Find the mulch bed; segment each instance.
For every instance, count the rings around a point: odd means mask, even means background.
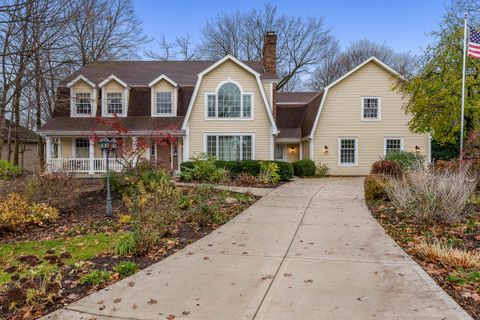
[[[379,202],[367,202],[372,214],[388,233],[421,267],[461,306],[475,319],[480,320],[480,285],[456,285],[449,281],[447,277],[455,271],[453,267],[441,264],[440,262],[427,261],[423,258],[417,255],[413,249],[415,244],[426,239],[436,239],[450,243],[455,246],[463,249],[480,252],[480,206],[474,205],[467,206],[466,211],[466,219],[464,222],[449,226],[445,225],[426,226],[418,223],[411,217],[403,216],[388,202],[381,201]]]
[[[199,226],[193,223],[179,222],[175,234],[170,238],[166,238],[155,250],[144,256],[118,256],[111,253],[104,253],[92,259],[84,261],[81,266],[64,265],[62,260],[70,258],[68,256],[56,255],[52,251],[51,258],[45,255],[44,260],[48,260],[50,264],[56,264],[59,268],[61,276],[60,285],[56,284],[48,285],[47,290],[56,296],[53,302],[39,304],[32,308],[26,307],[17,309],[13,312],[8,310],[9,301],[16,298],[22,301],[26,288],[34,288],[39,286],[40,278],[12,279],[0,293],[0,319],[34,319],[51,312],[103,288],[119,280],[119,275],[113,271],[114,266],[123,261],[132,261],[138,264],[139,269],[143,269],[157,262],[182,249],[187,245],[201,238],[215,230],[218,226]],[[105,217],[105,194],[99,185],[88,185],[92,182],[85,182],[85,192],[81,204],[65,212],[61,212],[61,217],[54,223],[43,226],[26,226],[22,231],[2,233],[0,237],[0,245],[25,241],[45,240],[99,232],[112,232],[130,228],[126,226],[121,226],[118,222],[119,215],[127,213],[119,194],[113,194],[114,217]],[[113,273],[110,282],[95,286],[79,283],[80,278],[93,270],[107,270]],[[226,204],[219,209],[226,210],[234,216],[243,210],[247,204]],[[23,263],[34,266],[40,262],[36,256],[22,256]],[[187,187],[183,189],[186,194],[192,187]],[[3,270],[12,273],[17,270]]]

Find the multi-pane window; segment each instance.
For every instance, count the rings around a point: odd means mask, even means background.
[[[283,144],[277,144],[276,147],[276,160],[284,161],[285,159],[285,145]]]
[[[172,93],[170,92],[156,92],[156,113],[159,114],[172,114],[172,108],[173,110],[172,103]]]
[[[339,155],[340,157],[340,164],[345,165],[356,165],[357,161],[356,157],[357,155],[356,149],[357,147],[357,142],[355,138],[341,138],[339,143],[340,145]]]
[[[123,110],[122,97],[122,93],[118,93],[117,92],[113,93],[107,93],[106,95],[107,113],[110,114],[121,114]]]
[[[78,158],[89,158],[89,140],[85,138],[77,138],[79,139],[75,139],[75,157]]]
[[[91,114],[91,97],[90,93],[76,93],[75,95],[75,99],[76,113],[79,114]]]
[[[216,117],[216,95],[212,94],[208,94],[210,95],[207,95],[207,103],[208,117]]]
[[[378,120],[380,117],[380,99],[376,97],[366,97],[362,98],[362,118],[368,120]]]
[[[216,136],[208,135],[206,138],[206,150],[207,154],[215,157],[219,160],[232,161],[248,160],[252,159],[253,155],[253,143],[251,135],[234,136],[228,135],[222,135]]]
[[[397,152],[402,151],[403,147],[402,139],[400,138],[386,138],[385,141],[385,154],[387,154],[393,152]]]
[[[239,87],[233,83],[227,83],[222,85],[218,91],[218,94],[207,94],[206,98],[207,108],[207,118],[252,118],[252,102],[253,98],[252,94],[242,94]]]

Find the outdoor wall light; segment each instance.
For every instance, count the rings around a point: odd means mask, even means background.
[[[416,146],[415,147],[415,152],[418,152],[416,153],[420,152],[420,148],[421,149],[418,145]]]
[[[107,188],[106,211],[106,215],[110,217],[111,216],[113,215],[111,196],[110,187],[110,183],[109,160],[109,155],[110,151],[114,152],[117,146],[117,142],[114,138],[110,139],[106,138],[104,138],[99,141],[100,149],[105,153],[106,165],[106,176]]]
[[[290,152],[292,155],[295,151],[295,147],[291,146],[293,147],[290,147]]]
[[[323,150],[326,154],[328,151],[329,150],[327,145],[325,145],[323,149]]]

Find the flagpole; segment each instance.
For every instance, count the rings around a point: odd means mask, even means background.
[[[464,154],[463,146],[464,144],[463,139],[464,141],[464,115],[465,93],[465,85],[466,63],[467,41],[467,13],[465,13],[464,18],[464,33],[463,62],[462,85],[461,111],[461,115],[460,144],[460,160],[461,164],[463,162]]]

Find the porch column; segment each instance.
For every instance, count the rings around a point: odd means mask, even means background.
[[[46,137],[46,156],[47,172],[51,172],[52,171],[51,164],[51,159],[52,158],[51,151],[52,151],[51,148],[52,144],[51,137]]]
[[[151,156],[151,152],[152,144],[150,140],[148,140],[148,148],[146,148],[146,155],[145,155],[147,160],[150,160]]]
[[[173,142],[170,142],[170,169],[173,170],[174,154],[174,147]]]
[[[299,160],[302,160],[303,158],[303,146],[301,141],[299,144]]]
[[[137,158],[138,158],[141,156],[136,154],[137,150],[138,140],[137,142],[137,137],[133,137],[131,138],[132,140],[132,155],[135,159],[133,160],[135,164],[137,160]]]
[[[183,161],[183,138],[178,138],[177,141],[177,151],[178,171],[180,171],[180,165]]]
[[[94,155],[95,157],[94,148],[94,141],[93,139],[89,139],[89,172],[87,172],[91,175],[93,175],[95,171],[94,170]]]

